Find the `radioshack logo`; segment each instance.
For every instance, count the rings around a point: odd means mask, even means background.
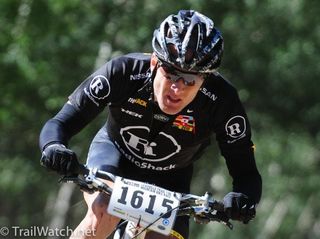
[[[106,98],[110,93],[110,85],[108,80],[105,76],[101,75],[96,75],[92,80],[90,84],[89,91],[91,96],[95,98],[100,100]]]
[[[174,137],[163,132],[160,132],[157,138],[156,142],[150,141],[147,140],[150,130],[148,127],[142,126],[127,126],[129,127],[122,128],[120,132],[123,141],[126,147],[130,152],[134,156],[144,161],[153,162],[158,162],[166,160],[181,151],[181,146],[177,142]],[[167,150],[163,150],[164,144],[166,149]]]
[[[239,139],[243,138],[245,136],[246,128],[246,121],[244,117],[242,116],[237,115],[229,119],[225,126],[226,134],[234,140],[229,140],[228,143],[232,143]]]
[[[192,132],[194,133],[195,131],[195,121],[193,116],[182,115],[178,115],[180,116],[177,116],[173,123],[173,126],[185,131]]]

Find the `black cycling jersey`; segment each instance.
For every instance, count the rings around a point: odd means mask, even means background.
[[[258,202],[261,195],[261,178],[257,169],[255,162],[249,122],[235,88],[218,73],[208,75],[205,80],[195,99],[180,112],[175,115],[169,115],[162,112],[153,98],[152,75],[150,69],[150,54],[135,53],[116,58],[108,62],[86,79],[69,97],[69,101],[58,114],[45,125],[40,136],[40,145],[42,149],[47,145],[54,142],[67,144],[69,139],[78,132],[107,106],[108,110],[108,119],[106,125],[109,136],[122,154],[135,167],[152,172],[161,172],[181,169],[193,163],[210,143],[210,137],[214,132],[222,154],[225,157],[229,171],[234,180],[234,191],[238,191],[246,194]]]

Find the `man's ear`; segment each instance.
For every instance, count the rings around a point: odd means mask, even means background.
[[[156,67],[158,60],[154,52],[151,56],[150,66],[151,70],[152,72],[155,67]]]

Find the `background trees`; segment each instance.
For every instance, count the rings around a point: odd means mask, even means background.
[[[14,226],[50,225],[58,227],[73,226],[78,223],[84,212],[80,193],[71,186],[57,185],[58,176],[47,172],[39,166],[38,134],[45,121],[54,115],[72,91],[84,78],[105,61],[116,55],[136,51],[150,52],[153,30],[163,18],[179,9],[195,9],[213,18],[217,27],[222,30],[225,41],[225,52],[221,72],[237,86],[241,98],[247,108],[253,129],[253,135],[257,148],[257,163],[264,180],[263,200],[260,204],[256,220],[248,227],[236,223],[234,232],[227,231],[223,226],[211,224],[205,227],[192,224],[193,238],[241,238],[318,238],[320,234],[320,205],[317,200],[320,195],[319,121],[320,117],[320,98],[316,80],[319,76],[320,48],[319,1],[311,0],[278,1],[274,0],[262,1],[249,0],[237,1],[206,0],[157,1],[97,0],[91,1],[65,0],[1,0],[0,5],[0,90],[1,94],[0,115],[0,176],[0,226]],[[213,146],[202,161],[197,162],[194,192],[212,191],[221,198],[230,188],[230,180],[217,148]],[[91,138],[103,121],[101,117],[73,139],[70,145],[84,160]],[[213,170],[208,170],[204,165],[211,165]],[[61,206],[60,201],[67,202]]]

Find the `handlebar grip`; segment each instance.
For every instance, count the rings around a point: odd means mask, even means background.
[[[79,164],[79,172],[78,173],[82,175],[88,175],[89,174],[89,170],[85,165],[81,164]]]
[[[189,207],[185,208],[179,208],[179,210],[177,210],[177,216],[193,215],[194,213],[194,209],[190,208],[192,207]]]
[[[210,207],[214,209],[215,210],[219,211],[220,212],[224,212],[224,203],[221,201],[216,200],[212,203],[211,203]]]

